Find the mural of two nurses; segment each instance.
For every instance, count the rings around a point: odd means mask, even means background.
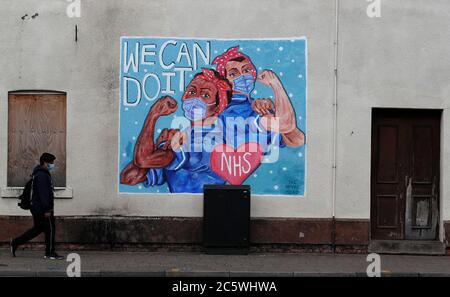
[[[181,39],[134,37],[122,37],[121,42],[121,85],[119,163],[119,192],[124,193],[202,193],[205,184],[227,185],[251,184],[252,193],[264,195],[304,195],[305,188],[306,128],[306,38],[245,40]]]

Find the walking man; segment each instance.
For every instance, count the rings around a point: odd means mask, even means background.
[[[55,156],[49,153],[43,153],[40,158],[40,164],[33,169],[33,183],[31,205],[30,210],[33,217],[33,227],[20,236],[14,239],[11,239],[10,245],[12,256],[15,257],[15,252],[19,246],[31,240],[44,232],[45,236],[45,244],[46,246],[44,259],[56,259],[60,260],[64,258],[60,256],[55,252],[55,229],[54,206],[54,197],[51,173],[55,167],[54,162],[56,158]]]

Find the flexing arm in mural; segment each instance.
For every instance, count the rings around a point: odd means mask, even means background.
[[[275,106],[270,99],[261,99],[253,101],[252,108],[255,112],[262,116],[260,123],[262,127],[269,131],[280,133],[285,144],[296,147],[304,144],[304,134],[297,126],[294,109],[282,83],[276,75],[276,74],[269,70],[265,70],[257,77],[256,69],[249,57],[239,52],[239,46],[229,48],[228,51],[214,59],[213,64],[217,64],[217,71],[227,78],[230,83],[233,87],[233,94],[232,98],[236,100],[249,100],[251,91],[254,89],[255,80],[267,86],[271,87],[275,96]],[[273,117],[278,117],[278,125],[274,125],[275,121],[272,121]]]
[[[135,146],[133,161],[129,163],[121,173],[121,183],[131,185],[135,185],[145,181],[148,168],[161,168],[166,166],[171,163],[174,158],[174,154],[170,147],[171,141],[168,141],[179,131],[176,129],[164,129],[159,136],[156,145],[154,142],[154,132],[156,123],[159,117],[171,114],[177,110],[177,104],[175,100],[169,96],[165,96],[158,99],[150,110]],[[164,142],[166,143],[162,146],[159,145]]]
[[[275,98],[275,108],[271,107],[271,109],[275,111],[275,117],[277,117],[279,121],[279,127],[271,127],[271,123],[270,118],[273,116],[264,109],[267,105],[267,103],[262,102],[263,109],[262,110],[265,114],[261,121],[263,127],[268,130],[278,130],[281,134],[286,145],[291,146],[300,146],[304,144],[304,134],[297,126],[295,112],[287,93],[282,83],[274,72],[269,70],[264,70],[258,77],[258,81],[263,84],[272,88]],[[253,109],[259,109],[258,100],[254,100]],[[270,99],[270,103],[272,103]]]
[[[171,154],[170,145],[170,141],[166,143],[163,147],[159,148],[159,144],[167,140],[179,130],[175,129],[164,129],[159,136],[156,144],[154,144],[154,131],[157,119],[162,116],[169,115],[176,111],[177,108],[177,104],[175,100],[169,96],[167,96],[159,99],[152,107],[137,141],[135,148],[134,162],[138,167],[143,168],[163,167],[168,165],[173,159],[173,154]]]
[[[188,142],[193,139],[191,129],[181,132],[175,129],[163,129],[156,143],[153,142],[156,122],[160,116],[168,115],[176,111],[177,107],[176,102],[173,98],[167,96],[159,99],[152,107],[147,118],[136,144],[134,154],[134,160],[124,168],[121,174],[121,183],[131,185],[142,183],[147,187],[167,183],[171,192],[202,192],[204,184],[222,184],[226,182],[212,172],[209,166],[209,152],[204,150],[197,152],[190,152]],[[208,133],[212,128],[216,118],[226,107],[229,101],[231,87],[216,71],[204,69],[194,77],[186,89],[182,97],[184,116],[191,121],[191,126],[202,126],[201,133]]]

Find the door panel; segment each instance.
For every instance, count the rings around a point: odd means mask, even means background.
[[[407,161],[405,157],[406,153],[406,148],[403,144],[406,140],[405,123],[394,116],[390,114],[380,114],[376,113],[374,117],[372,132],[372,182],[371,193],[372,197],[371,208],[371,216],[372,220],[371,229],[372,238],[381,239],[402,239],[404,236],[404,183],[402,177],[404,174],[404,168]]]
[[[400,204],[399,203],[400,198],[396,195],[377,195],[377,209],[382,211],[377,212],[377,227],[379,228],[392,229],[396,229],[399,224],[399,216],[398,218]]]
[[[410,117],[410,142],[411,151],[410,156],[411,162],[410,177],[410,197],[407,197],[405,229],[405,239],[430,240],[438,238],[439,204],[439,183],[440,131],[440,112],[429,111],[422,114],[423,115],[416,114]]]
[[[414,125],[412,128],[413,137],[412,148],[413,149],[412,156],[412,170],[413,184],[431,184],[433,177],[433,149],[432,145],[433,141],[433,130],[432,126],[420,126]]]
[[[373,109],[372,135],[371,204],[371,239],[419,239],[428,240],[437,238],[439,211],[438,183],[439,177],[440,111],[423,110]]]
[[[398,132],[399,128],[396,126],[388,126],[380,125],[378,128],[378,142],[385,145],[379,147],[378,153],[377,164],[377,183],[391,183],[395,184],[398,183],[398,149],[397,151],[398,143]]]
[[[418,195],[413,195],[412,218],[412,228],[431,228],[432,204],[432,196]]]

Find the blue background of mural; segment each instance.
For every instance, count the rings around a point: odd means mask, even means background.
[[[278,75],[290,97],[296,113],[298,127],[305,132],[307,140],[306,117],[306,40],[302,38],[285,39],[235,40],[160,38],[134,37],[121,37],[120,100],[119,175],[123,168],[132,160],[134,147],[146,117],[151,106],[155,101],[149,101],[144,96],[137,106],[124,106],[123,97],[123,76],[136,78],[142,82],[144,76],[150,73],[156,73],[161,78],[161,87],[165,88],[165,78],[160,74],[164,71],[173,72],[173,69],[165,70],[158,64],[158,54],[160,46],[166,41],[171,40],[177,41],[177,46],[167,46],[163,58],[166,64],[176,60],[181,44],[185,42],[192,59],[194,54],[192,46],[196,41],[204,51],[206,42],[210,42],[210,63],[219,55],[231,47],[239,45],[242,52],[250,57],[259,74],[264,69],[271,69]],[[305,189],[305,179],[306,145],[298,148],[281,148],[279,160],[275,163],[262,163],[258,169],[245,180],[244,184],[250,185],[253,194],[274,195],[304,195]],[[124,73],[124,63],[135,50],[137,42],[140,54],[144,44],[156,44],[156,56],[147,56],[146,61],[156,61],[155,65],[139,65],[139,71],[134,73],[131,65],[128,73]],[[169,193],[167,185],[146,188],[141,185],[131,186],[119,184],[119,193]],[[160,118],[156,124],[155,139],[159,134],[160,130],[171,127],[172,118],[184,116],[180,105],[175,114]],[[255,98],[273,98],[272,89],[257,82],[251,97]],[[215,66],[205,64],[202,58],[198,55],[198,69],[185,72],[185,86],[187,86],[194,75],[204,67],[215,69]],[[171,96],[181,103],[182,92],[178,91],[179,77],[177,72],[172,78],[172,88],[176,91]],[[150,97],[155,95],[156,84],[153,80],[149,80],[146,89]],[[188,67],[188,60],[184,57],[174,67]],[[131,87],[128,94],[133,99],[136,94],[136,89]],[[124,56],[124,43],[128,42],[128,56]],[[158,98],[166,94],[159,94]]]

